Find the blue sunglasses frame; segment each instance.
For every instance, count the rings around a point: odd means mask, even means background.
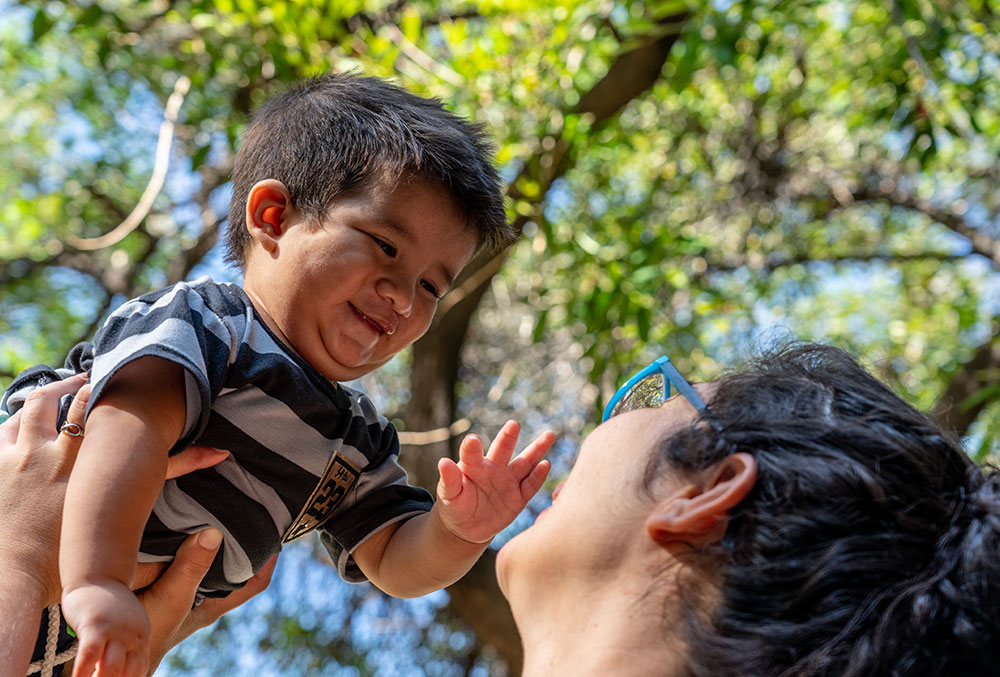
[[[669,398],[671,384],[689,402],[702,418],[711,425],[714,429],[719,430],[718,424],[709,414],[705,403],[672,363],[669,357],[665,355],[658,358],[628,379],[626,383],[617,390],[603,411],[602,423],[618,413],[624,413],[614,411],[619,402],[640,382],[652,375],[659,373],[663,375],[663,402]]]

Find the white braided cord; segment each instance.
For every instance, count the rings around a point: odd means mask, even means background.
[[[56,653],[60,627],[60,608],[57,603],[46,608],[48,621],[47,626],[45,649],[43,658],[31,663],[28,668],[27,675],[31,675],[37,672],[40,673],[39,677],[52,677],[54,667],[66,663],[76,655],[78,647],[76,642],[69,648],[61,653]]]

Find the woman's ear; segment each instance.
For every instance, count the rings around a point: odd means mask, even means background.
[[[259,243],[266,252],[273,253],[277,246],[277,242],[288,226],[292,215],[291,198],[287,188],[280,180],[268,179],[256,183],[249,192],[247,201],[246,224],[251,237]]]
[[[650,538],[662,546],[679,542],[702,542],[721,539],[728,521],[728,511],[742,501],[754,486],[757,470],[756,460],[751,454],[740,452],[727,457],[714,466],[708,473],[702,486],[688,484],[661,503],[647,519],[645,525]]]

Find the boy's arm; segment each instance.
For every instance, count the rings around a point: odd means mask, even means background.
[[[182,433],[185,419],[184,368],[158,357],[141,357],[121,368],[107,385],[87,420],[84,441],[69,481],[64,509],[60,553],[60,574],[63,587],[63,605],[67,620],[80,636],[81,644],[75,674],[87,669],[86,665],[101,659],[104,643],[116,634],[134,633],[137,638],[125,651],[125,666],[143,658],[141,649],[137,659],[132,649],[148,640],[148,620],[129,589],[134,571],[142,530],[162,486],[168,452]]]
[[[510,524],[541,486],[550,467],[542,458],[554,440],[554,435],[547,430],[511,461],[519,432],[519,424],[510,420],[501,430],[485,457],[481,440],[475,435],[466,436],[461,445],[459,463],[444,458],[439,461],[440,478],[437,489],[437,501],[431,511],[381,530],[355,549],[353,555],[359,567],[374,584],[387,593],[399,597],[419,596],[450,585],[468,571],[498,532]]]

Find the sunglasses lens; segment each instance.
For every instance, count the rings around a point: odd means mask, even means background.
[[[624,394],[611,412],[609,417],[637,409],[662,406],[668,394],[665,387],[664,374],[656,373],[648,376],[639,381]]]

